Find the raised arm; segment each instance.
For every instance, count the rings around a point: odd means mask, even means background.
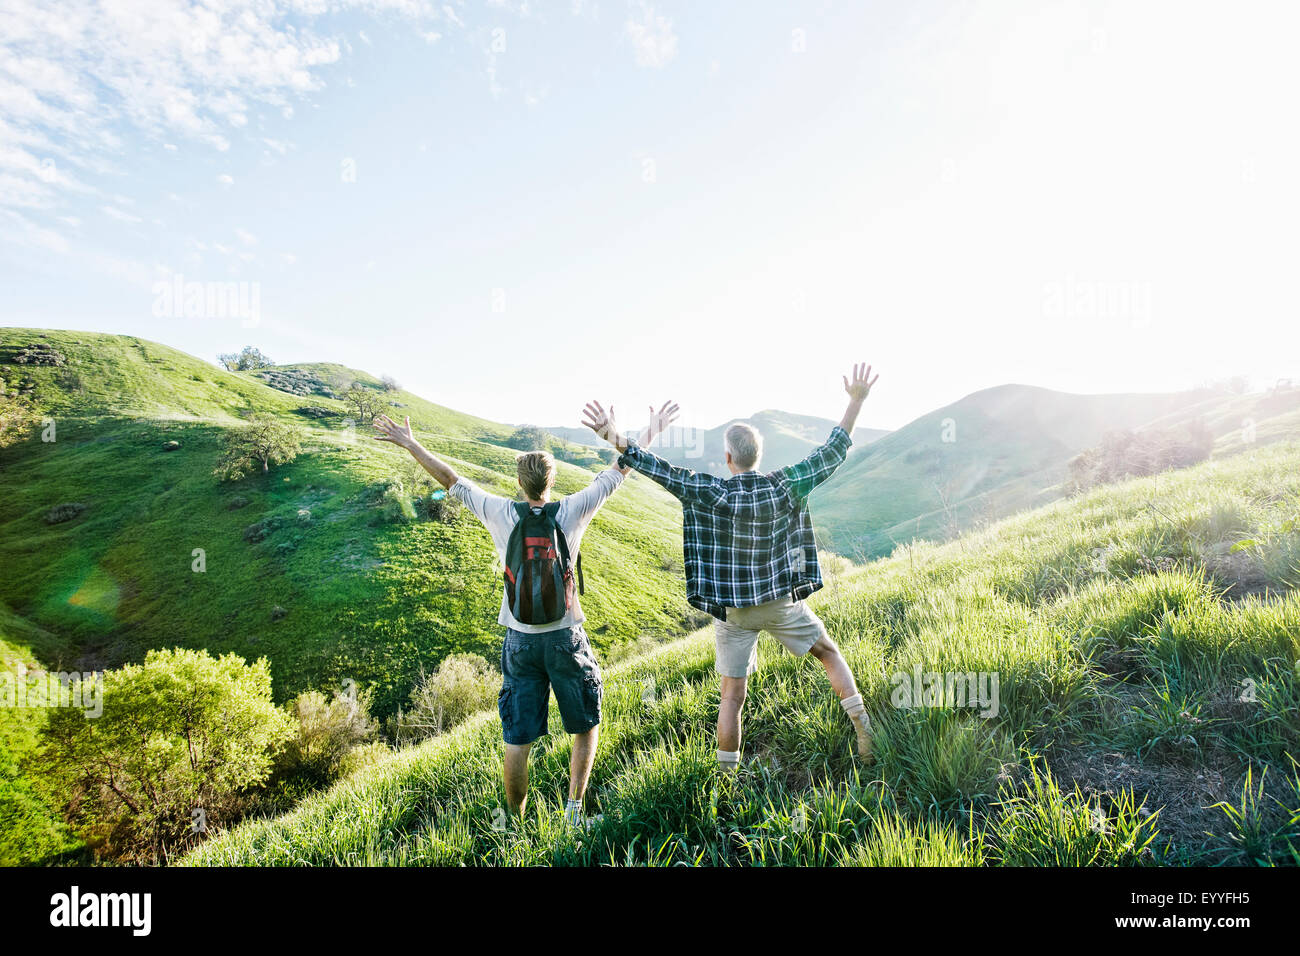
[[[373,437],[377,440],[394,443],[406,449],[424,469],[449,491],[457,482],[458,476],[451,467],[421,445],[414,437],[411,429],[409,416],[406,417],[404,426],[399,425],[386,415],[379,415],[372,424],[381,432]]]
[[[615,447],[621,453],[620,468],[634,467],[680,499],[698,501],[716,508],[725,505],[726,491],[723,481],[713,476],[674,466],[640,446],[641,440],[631,440],[620,432],[613,416],[613,407],[607,413],[599,403],[594,401],[586,405],[584,424]],[[665,403],[658,414],[652,414],[652,422],[643,435],[662,430],[677,417],[678,406]]]
[[[844,377],[844,386],[851,399],[841,421],[840,426],[851,436],[860,410],[872,387],[879,376],[871,377],[871,365],[855,364],[853,372],[853,378]]]
[[[829,478],[844,461],[851,443],[851,435],[863,403],[878,376],[870,377],[871,366],[863,364],[855,364],[852,378],[844,377],[845,389],[851,399],[839,425],[833,429],[829,440],[800,462],[785,468],[780,472],[797,498],[802,499],[807,497],[815,487]]]

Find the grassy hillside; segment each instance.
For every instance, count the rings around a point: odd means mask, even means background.
[[[940,546],[918,545],[859,568],[836,562],[827,588],[813,600],[859,677],[877,727],[877,761],[864,772],[854,767],[850,730],[817,667],[762,643],[762,668],[751,684],[742,770],[734,780],[716,774],[711,733],[718,704],[710,635],[705,631],[608,670],[606,713],[588,804],[604,817],[585,835],[560,826],[570,741],[562,735],[541,740],[532,763],[534,801],[521,829],[501,827],[500,726],[487,712],[442,739],[407,750],[353,776],[280,818],[250,821],[210,841],[188,859],[193,864],[923,864],[928,865],[1300,862],[1300,783],[1293,758],[1300,753],[1300,540],[1300,444],[1289,442],[1177,472],[1111,486],[1007,520]],[[957,706],[901,706],[895,674],[914,670],[999,675],[996,713]],[[1246,538],[1256,546],[1232,552]]]
[[[34,345],[49,346],[67,359],[62,366],[0,364],[0,372],[13,387],[29,387],[56,427],[53,443],[34,437],[0,453],[0,600],[34,628],[27,650],[51,668],[85,670],[140,660],[149,648],[180,645],[270,659],[278,698],[306,688],[336,688],[346,677],[375,688],[378,711],[390,712],[404,700],[417,676],[451,651],[498,652],[500,585],[488,536],[466,511],[450,522],[385,520],[382,493],[414,472],[407,454],[371,440],[367,428],[346,429],[344,405],[321,394],[297,395],[266,385],[257,374],[233,374],[165,346],[125,336],[0,328],[4,357]],[[584,542],[589,631],[600,649],[685,631],[691,613],[682,596],[679,523],[674,502],[649,481],[633,477],[598,516]],[[512,430],[399,391],[390,396],[411,419],[419,437],[469,478],[498,493],[514,495],[514,451],[501,445]],[[212,474],[223,436],[248,408],[292,422],[306,432],[305,451],[295,462],[236,483],[219,484]],[[323,365],[296,366],[339,388],[347,381],[374,382],[364,373]],[[561,462],[558,493],[570,494],[591,479],[592,470]],[[85,506],[73,519],[50,524],[50,510],[61,503]],[[310,404],[331,416],[320,420],[300,411]],[[207,570],[194,570],[199,548]]]
[[[1300,407],[1300,390],[1282,397],[1229,395],[1225,393],[1078,395],[1029,386],[1009,385],[981,391],[923,416],[869,446],[852,451],[846,464],[813,497],[813,516],[823,540],[841,553],[868,558],[890,553],[897,544],[918,539],[943,539],[960,530],[1060,498],[1069,460],[1080,451],[1098,443],[1106,431],[1169,426],[1194,420],[1203,421],[1227,448],[1235,440],[1240,450],[1244,425],[1254,420],[1255,443],[1300,436],[1296,421],[1279,417]]]
[[[757,428],[765,441],[761,469],[768,470],[784,467],[799,461],[825,442],[836,422],[826,419],[775,410],[765,410],[738,421],[745,421]],[[730,477],[725,462],[724,434],[731,421],[714,428],[696,432],[678,428],[670,429],[652,446],[656,453],[675,464],[724,477]],[[566,440],[599,447],[604,446],[587,428],[553,427],[546,430]],[[887,430],[859,427],[853,431],[854,446],[865,446],[888,434]]]

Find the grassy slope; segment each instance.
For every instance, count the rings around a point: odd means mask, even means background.
[[[1300,792],[1286,786],[1290,756],[1300,754],[1300,535],[1279,533],[1282,521],[1300,511],[1300,444],[1292,443],[1112,487],[1024,514],[943,545],[914,545],[887,559],[835,574],[814,601],[860,679],[877,727],[878,760],[866,774],[853,769],[850,732],[817,667],[762,642],[762,668],[751,684],[744,749],[748,763],[734,782],[715,775],[711,734],[718,704],[710,635],[705,631],[608,670],[606,713],[588,804],[605,818],[583,837],[560,826],[569,743],[562,734],[543,739],[533,753],[533,807],[521,831],[499,828],[501,739],[494,715],[485,712],[442,739],[406,750],[308,800],[283,818],[247,822],[203,846],[188,862],[203,864],[783,863],[970,864],[984,862],[1237,862],[1286,852],[1261,840],[1236,842],[1227,817],[1212,804],[1235,797],[1247,767],[1285,806],[1300,815]],[[919,664],[925,670],[999,673],[1000,712],[987,721],[966,710],[892,707],[890,674]],[[1031,761],[1080,788],[1080,797],[1031,796],[1019,804],[1004,799],[1025,781]],[[1130,788],[1148,816],[1141,830],[1158,831],[1150,853],[1124,836],[1139,818],[1123,801]],[[1242,564],[1227,549],[1246,535],[1268,540]],[[1238,582],[1253,575],[1253,593],[1239,596]]]
[[[888,554],[897,544],[919,538],[935,538],[1060,498],[1068,460],[1082,449],[1096,444],[1107,430],[1151,426],[1166,427],[1199,418],[1227,443],[1240,434],[1245,421],[1256,420],[1257,443],[1300,436],[1295,421],[1275,417],[1293,410],[1300,399],[1300,389],[1290,396],[1229,396],[1222,394],[1076,395],[1013,384],[979,392],[922,417],[864,449],[853,451],[847,463],[813,498],[818,530],[831,548],[866,559]],[[953,420],[955,441],[944,441],[944,423]]]
[[[40,629],[29,650],[53,669],[86,669],[137,660],[151,647],[180,645],[271,658],[278,698],[308,687],[333,687],[347,677],[375,687],[379,710],[390,711],[404,699],[416,677],[450,652],[466,650],[493,656],[499,647],[499,583],[487,534],[466,511],[452,523],[377,524],[379,510],[366,488],[410,469],[406,454],[395,448],[293,414],[306,403],[344,410],[340,403],[314,395],[304,399],[268,387],[250,375],[229,373],[165,346],[118,335],[0,329],[0,343],[47,342],[71,358],[67,369],[2,367],[9,379],[32,378],[43,407],[57,422],[57,442],[31,440],[0,455],[0,600]],[[593,641],[604,650],[651,635],[683,634],[689,617],[679,574],[680,540],[675,502],[646,480],[633,478],[604,508],[585,539],[586,609]],[[472,479],[501,494],[512,495],[514,451],[497,445],[512,429],[395,392],[423,441]],[[229,485],[211,477],[222,435],[248,406],[293,421],[308,432],[307,451],[290,465]],[[558,492],[569,494],[590,480],[591,471],[561,462]],[[73,521],[49,526],[43,518],[51,505],[80,502],[88,508]],[[267,519],[282,524],[260,543],[247,543],[243,529]],[[192,571],[193,549],[205,550],[206,573]],[[161,444],[174,438],[182,448],[166,453]],[[288,613],[272,621],[277,605]]]

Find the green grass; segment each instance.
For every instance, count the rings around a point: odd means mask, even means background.
[[[1300,509],[1300,445],[1281,443],[1241,456],[1103,489],[1018,516],[943,545],[916,544],[866,566],[836,568],[814,602],[857,675],[877,726],[878,759],[866,769],[854,763],[851,730],[814,662],[791,658],[765,639],[746,710],[744,764],[735,779],[717,774],[712,736],[718,701],[710,632],[704,631],[607,668],[606,714],[587,804],[604,817],[584,834],[561,826],[570,740],[554,733],[533,749],[531,805],[520,826],[503,826],[500,727],[493,713],[481,713],[451,733],[362,770],[281,817],[247,821],[207,842],[186,860],[192,864],[328,865],[332,864],[903,865],[1240,863],[1293,861],[1292,841],[1300,806],[1292,760],[1300,751],[1297,661],[1300,657],[1300,596],[1288,567],[1289,535],[1275,535],[1249,567],[1221,560],[1233,541],[1275,526]],[[989,720],[961,707],[903,708],[891,706],[892,675],[916,665],[934,671],[998,672],[1000,712]]]
[[[251,374],[232,374],[164,346],[123,336],[2,329],[0,342],[45,342],[69,357],[66,368],[0,366],[11,379],[31,378],[42,409],[55,420],[56,442],[34,437],[0,455],[0,600],[48,635],[30,649],[52,667],[114,666],[140,660],[151,647],[183,646],[271,659],[278,699],[308,688],[336,688],[347,678],[375,688],[377,710],[384,715],[403,703],[419,673],[453,652],[472,651],[494,659],[502,636],[496,621],[501,587],[489,536],[466,510],[452,522],[384,522],[377,492],[391,477],[410,475],[413,466],[405,451],[371,440],[369,428],[347,433],[339,417],[323,424],[294,412],[308,403],[346,414],[343,403],[316,395],[300,397],[272,389]],[[584,540],[585,609],[593,642],[601,650],[687,632],[692,614],[683,597],[677,503],[650,482],[633,476],[597,516]],[[514,450],[501,445],[513,429],[459,413],[400,390],[390,395],[411,418],[419,438],[466,476],[498,494],[515,495]],[[250,408],[294,422],[306,432],[305,451],[295,462],[235,483],[221,484],[212,476],[223,433],[239,424],[238,411]],[[590,481],[593,470],[560,461],[557,493],[570,494]],[[301,366],[339,386],[350,376],[366,384],[372,377],[336,366]],[[72,501],[87,506],[73,521],[47,524],[49,508]],[[262,541],[246,541],[245,530],[267,521],[271,529]],[[206,571],[193,571],[196,548],[202,550]]]

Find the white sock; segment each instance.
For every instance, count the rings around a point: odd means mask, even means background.
[[[727,771],[733,771],[737,769],[739,763],[740,755],[739,751],[731,752],[729,751],[717,750],[717,757],[720,768]]]
[[[571,820],[576,819],[581,816],[582,810],[582,801],[570,799],[566,803],[564,814],[566,820]]]
[[[865,717],[865,707],[862,696],[860,693],[841,700],[841,706],[849,717],[856,722]]]

